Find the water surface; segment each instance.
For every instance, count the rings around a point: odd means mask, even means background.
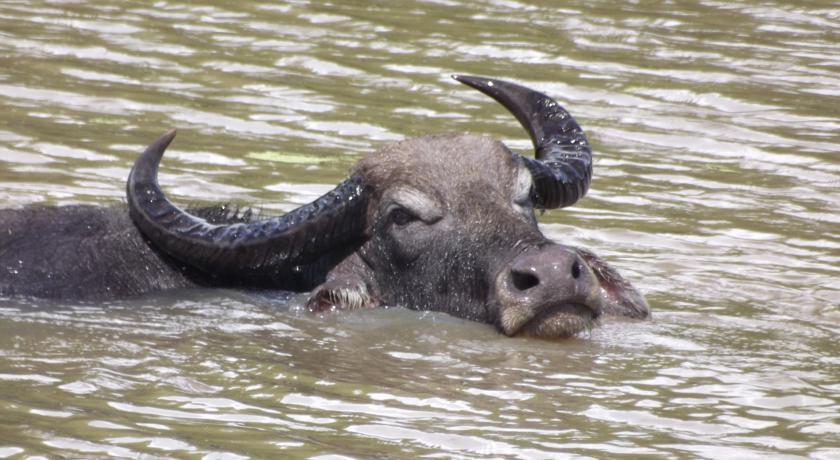
[[[234,201],[282,213],[310,200],[344,178],[354,161],[393,140],[446,131],[487,133],[526,153],[530,143],[510,115],[485,97],[448,79],[453,72],[515,80],[553,95],[577,117],[590,137],[596,154],[594,188],[577,206],[541,216],[543,231],[560,242],[588,247],[610,261],[646,295],[655,312],[651,322],[607,321],[587,335],[560,343],[500,337],[491,327],[438,314],[389,309],[318,317],[299,311],[303,298],[219,290],[180,291],[102,306],[15,299],[0,299],[0,457],[162,457],[222,459],[286,457],[611,458],[839,458],[840,448],[840,10],[826,2],[702,2],[653,6],[642,2],[456,1],[324,2],[105,2],[5,1],[0,6],[0,191],[2,205],[94,203],[121,207],[128,168],[145,145],[174,125],[180,132],[162,166],[161,183],[178,203]]]

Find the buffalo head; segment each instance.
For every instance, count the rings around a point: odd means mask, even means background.
[[[307,305],[314,310],[394,305],[423,310],[441,310],[460,317],[495,324],[502,333],[562,338],[588,328],[604,313],[646,318],[649,310],[643,298],[615,270],[589,251],[554,243],[541,234],[533,210],[570,206],[587,192],[592,176],[592,154],[585,134],[571,115],[547,95],[511,83],[478,77],[455,76],[458,80],[494,98],[513,114],[530,135],[536,150],[534,159],[514,154],[500,142],[482,136],[455,134],[429,136],[394,143],[357,163],[349,178],[321,198],[280,217],[240,222],[208,219],[179,209],[166,198],[157,183],[158,162],[174,136],[174,130],[153,143],[136,162],[127,184],[129,210],[134,221],[153,246],[186,267],[204,273],[212,283],[313,290]]]

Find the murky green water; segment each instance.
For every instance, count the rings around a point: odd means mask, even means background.
[[[124,180],[137,153],[172,125],[181,131],[165,161],[160,182],[180,202],[231,200],[280,211],[308,201],[340,180],[355,160],[394,139],[446,131],[471,131],[496,135],[518,149],[529,150],[528,140],[509,115],[483,96],[448,79],[450,73],[479,74],[515,80],[545,91],[566,105],[585,127],[596,150],[594,190],[576,207],[543,215],[544,231],[559,241],[590,247],[620,268],[646,294],[656,314],[650,323],[608,321],[588,336],[560,343],[504,338],[487,326],[440,315],[395,309],[316,317],[300,312],[301,298],[284,299],[231,291],[195,290],[106,305],[66,305],[16,299],[0,299],[0,457],[74,457],[281,458],[397,457],[494,458],[620,457],[723,458],[840,457],[840,28],[840,9],[828,2],[566,2],[466,1],[313,2],[98,2],[5,0],[0,6],[0,199],[4,207],[40,202],[122,204]]]

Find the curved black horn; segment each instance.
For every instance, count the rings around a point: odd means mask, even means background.
[[[244,276],[250,273],[278,273],[290,270],[295,266],[312,262],[325,253],[343,246],[361,237],[364,230],[367,198],[361,178],[351,177],[320,198],[283,216],[253,222],[216,225],[179,209],[166,198],[157,181],[158,166],[165,150],[177,134],[174,128],[151,144],[135,163],[127,182],[127,195],[130,214],[136,225],[156,246],[178,261],[211,275],[231,275]]]
[[[587,139],[582,129],[571,115],[554,100],[542,93],[509,82],[480,77],[454,75],[453,78],[480,91],[496,100],[515,116],[522,126],[528,131],[534,145],[536,160],[522,157],[533,176],[534,183],[533,198],[535,206],[549,209],[570,206],[585,195],[591,182],[592,172],[592,153]]]

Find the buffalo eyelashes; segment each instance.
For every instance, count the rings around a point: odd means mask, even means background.
[[[390,222],[395,225],[400,226],[404,226],[419,219],[417,216],[411,213],[404,208],[395,208],[390,212],[389,217]]]

